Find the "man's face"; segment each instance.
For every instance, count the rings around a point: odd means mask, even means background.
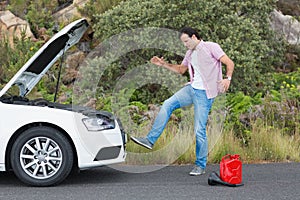
[[[195,47],[199,44],[200,40],[199,41],[195,35],[192,35],[192,37],[189,37],[187,34],[183,33],[180,38],[184,45],[186,47],[191,50],[195,49]]]

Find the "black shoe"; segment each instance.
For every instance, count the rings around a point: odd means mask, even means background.
[[[147,138],[139,138],[132,136],[131,137],[132,141],[133,141],[138,144],[146,148],[151,149],[152,149],[153,144],[151,144]]]

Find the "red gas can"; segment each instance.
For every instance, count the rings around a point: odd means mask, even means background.
[[[225,155],[222,159],[220,163],[220,179],[224,181],[231,184],[240,184],[242,181],[242,163],[240,160],[240,156],[236,154],[237,155]]]

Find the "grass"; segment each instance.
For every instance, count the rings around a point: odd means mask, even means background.
[[[222,123],[215,119],[220,117],[214,113],[213,113],[211,118],[215,118],[209,121],[207,129],[207,134],[209,145],[209,149],[208,164],[219,163],[224,155],[229,154],[239,154],[244,164],[245,163],[280,162],[300,162],[300,134],[298,130],[293,136],[285,134],[283,130],[268,125],[257,121],[252,124],[252,128],[249,133],[250,137],[249,143],[245,145],[234,135],[234,131],[231,130],[223,131]],[[185,116],[183,120],[180,124],[169,123],[155,145],[153,150],[148,150],[133,143],[134,142],[129,142],[127,146],[128,155],[126,163],[131,164],[148,165],[163,164],[167,165],[172,164],[190,164],[194,163],[195,157],[195,139],[193,129],[193,115],[190,108],[185,110],[183,116]],[[151,122],[136,132],[132,135],[141,136],[145,136],[150,128]]]
[[[182,125],[187,122],[184,122],[178,124],[170,122],[165,129],[165,130],[155,144],[153,150],[148,150],[133,143],[132,141],[127,144],[127,163],[130,164],[141,165],[170,164],[174,163],[178,158],[184,154],[189,151],[190,146],[193,146],[193,136],[192,138],[193,130],[194,129],[189,126]],[[147,134],[151,127],[151,122],[149,124],[141,128],[136,130],[132,135],[139,137],[143,137]]]
[[[299,132],[291,136],[284,134],[282,130],[266,125],[262,125],[258,124],[253,127],[251,141],[248,148],[243,148],[243,155],[245,162],[261,162],[265,161],[270,162],[284,162],[289,161],[300,162],[300,136]]]

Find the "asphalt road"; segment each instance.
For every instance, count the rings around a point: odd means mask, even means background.
[[[213,171],[219,171],[219,165],[208,165],[206,175],[194,177],[187,175],[193,166],[189,165],[179,166],[168,166],[152,172],[144,173],[129,173],[108,167],[103,167],[95,169],[84,171],[78,174],[72,174],[68,179],[58,186],[41,188],[24,186],[12,173],[0,172],[0,200],[10,199],[19,200],[33,200],[37,199],[50,200],[56,199],[89,200],[121,199],[130,200],[139,199],[143,200],[154,199],[181,199],[207,199],[211,200],[216,199],[256,199],[270,199],[274,200],[281,199],[300,199],[300,163],[278,163],[274,164],[243,164],[243,180],[244,186],[240,187],[213,186],[209,186],[207,182],[209,174]],[[125,166],[130,168],[132,166]]]

